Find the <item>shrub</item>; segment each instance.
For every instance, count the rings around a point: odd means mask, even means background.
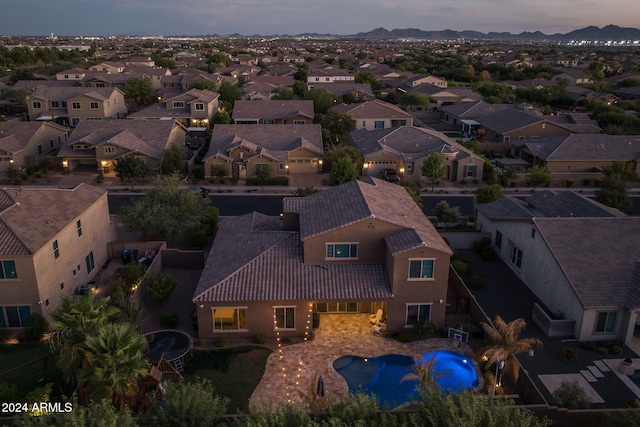
[[[456,272],[458,273],[458,275],[462,276],[467,273],[468,267],[468,266],[464,261],[456,260],[452,262],[451,263],[451,264]]]
[[[487,237],[473,243],[473,249],[476,253],[481,254],[482,250],[486,248],[486,247],[490,247],[491,243],[491,239]]]
[[[130,292],[136,289],[141,279],[144,274],[144,268],[136,263],[132,263],[123,268],[119,268],[116,272],[117,277],[121,277],[123,281],[126,289],[129,293]]]
[[[473,275],[469,280],[470,285],[474,288],[478,288],[484,285],[485,281],[484,277],[479,275]]]
[[[154,277],[150,275],[146,278],[145,282],[147,290],[147,293],[151,299],[161,304],[167,300],[177,284],[177,280],[169,274],[163,274],[158,277]]]
[[[49,325],[46,319],[42,316],[34,312],[30,317],[26,324],[25,334],[25,338],[30,341],[37,341],[41,340],[43,336],[49,329]]]
[[[214,341],[214,346],[220,348],[227,347],[229,344],[229,340],[226,338],[220,338]]]
[[[567,381],[562,381],[559,388],[551,394],[555,404],[559,407],[570,409],[585,409],[589,408],[589,399],[585,391],[579,386],[577,382]]]
[[[596,350],[597,348],[597,344],[593,342],[585,341],[581,342],[580,343],[581,348],[582,348],[586,350]]]
[[[490,246],[487,246],[481,250],[480,255],[484,260],[489,261],[495,261],[498,257],[498,256],[495,250]]]
[[[609,352],[607,348],[605,347],[598,347],[598,352],[604,355],[607,355]]]
[[[191,232],[191,243],[194,248],[202,249],[206,246],[207,242],[207,238],[210,234],[210,229],[209,225],[204,223],[200,223],[193,228]]]
[[[623,352],[624,351],[622,347],[615,345],[609,349],[609,352],[614,355],[621,355]]]
[[[42,178],[42,173],[40,172],[36,172],[34,175],[34,177],[39,179]]]
[[[569,188],[573,187],[574,184],[574,180],[566,180],[566,187]]]
[[[577,351],[573,348],[567,347],[563,349],[563,358],[568,361],[577,361],[578,356]]]
[[[589,179],[583,179],[583,185],[586,186],[590,186],[591,182],[591,180]]]
[[[450,262],[455,261],[457,258],[458,254],[457,250],[453,249],[452,248],[452,252],[453,252],[450,258]]]
[[[267,340],[267,339],[266,335],[262,333],[259,333],[254,336],[253,341],[256,344],[265,344]]]
[[[404,343],[412,342],[414,341],[414,337],[412,333],[409,331],[403,331],[397,336],[397,340]]]
[[[168,312],[163,312],[161,315],[161,324],[165,327],[171,329],[175,328],[177,326],[178,322],[178,315],[176,312],[172,311],[166,311]]]

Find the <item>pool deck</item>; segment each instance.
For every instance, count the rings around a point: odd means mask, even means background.
[[[395,340],[374,335],[367,314],[322,314],[320,326],[315,332],[315,339],[297,344],[280,346],[272,353],[267,362],[264,375],[250,398],[250,407],[252,412],[258,412],[286,404],[301,404],[306,407],[316,406],[322,409],[328,401],[333,402],[344,400],[348,394],[347,382],[333,367],[333,362],[341,356],[350,355],[366,357],[374,357],[386,354],[400,354],[412,356],[438,350],[450,350],[459,352],[471,358],[474,354],[470,347],[455,340],[438,338],[409,343],[401,343]],[[324,397],[318,396],[316,392],[319,375],[324,379]]]

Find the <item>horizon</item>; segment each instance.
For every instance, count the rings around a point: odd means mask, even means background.
[[[225,36],[239,34],[245,36],[266,36],[310,34],[348,36],[378,28],[393,29],[419,29],[423,31],[469,31],[519,34],[539,31],[547,35],[562,34],[591,26],[602,28],[609,25],[638,29],[636,16],[627,12],[638,7],[630,0],[612,0],[604,11],[588,0],[542,0],[534,5],[483,0],[479,3],[471,0],[455,0],[444,5],[426,5],[416,0],[402,0],[392,3],[375,0],[353,0],[347,4],[336,0],[319,0],[307,5],[291,0],[273,0],[268,3],[257,0],[238,0],[232,4],[221,0],[186,0],[179,2],[164,0],[139,0],[134,3],[123,0],[111,0],[108,4],[98,1],[60,0],[54,3],[41,0],[26,2],[15,2],[3,6],[0,27],[4,36],[43,36],[47,35],[101,37],[123,35],[149,36],[158,34],[193,37],[211,35]]]

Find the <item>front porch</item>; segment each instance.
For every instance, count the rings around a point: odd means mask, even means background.
[[[298,344],[284,345],[278,341],[275,351],[269,358],[261,381],[253,393],[250,402],[250,407],[254,412],[288,403],[296,403],[310,406],[312,402],[321,405],[327,400],[338,401],[345,398],[348,394],[347,382],[333,369],[333,362],[339,357],[346,355],[353,355],[365,357],[374,357],[386,354],[418,355],[441,349],[448,349],[461,352],[468,356],[473,357],[472,349],[465,344],[451,339],[434,339],[405,343],[373,334],[368,314],[345,314],[324,313],[320,314],[320,326],[315,332],[315,338]],[[320,374],[324,380],[325,397],[317,397],[316,386]]]

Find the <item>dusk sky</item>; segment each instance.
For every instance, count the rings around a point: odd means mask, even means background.
[[[484,32],[495,31],[516,33],[539,30],[546,34],[565,33],[591,25],[602,27],[609,24],[637,28],[640,9],[637,0],[611,0],[605,3],[593,0],[453,0],[435,2],[419,0],[167,0],[21,0],[17,1],[4,1],[0,10],[0,35],[76,35],[95,36],[128,34],[143,35],[200,35],[211,34],[226,35],[236,33],[247,35],[297,34],[311,32],[345,35],[368,31],[381,26],[389,30],[396,28],[416,28],[424,30],[475,30]]]

